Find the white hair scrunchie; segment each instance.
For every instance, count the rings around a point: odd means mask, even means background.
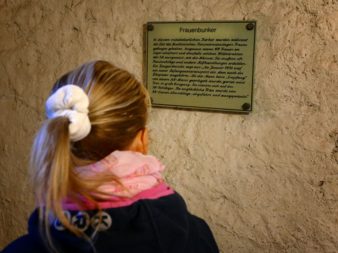
[[[46,109],[47,117],[50,119],[57,117],[66,117],[69,119],[70,123],[69,127],[70,139],[75,142],[80,140],[86,137],[90,132],[91,128],[91,124],[88,116],[88,112],[89,100],[87,94],[78,86],[71,84],[60,87],[48,98],[46,102]]]

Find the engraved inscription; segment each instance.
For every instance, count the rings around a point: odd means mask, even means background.
[[[246,64],[243,57],[243,48],[248,46],[246,38],[221,38],[221,39],[206,37],[200,38],[186,38],[181,39],[173,38],[153,38],[152,42],[153,50],[153,59],[152,63],[153,75],[153,93],[158,94],[170,94],[190,96],[206,96],[234,98],[239,97],[246,97],[249,95],[243,95],[237,94],[238,88],[235,86],[244,85],[248,76],[246,76],[242,70]]]

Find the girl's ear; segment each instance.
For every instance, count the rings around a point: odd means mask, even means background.
[[[149,153],[148,152],[148,142],[149,144],[148,132],[147,128],[144,128],[139,131],[131,144],[127,149],[127,150],[139,152],[145,154]]]
[[[142,149],[141,153],[146,154],[148,153],[148,147],[149,143],[148,130],[149,129],[145,128],[141,130],[140,130],[142,134],[141,137],[142,145]]]

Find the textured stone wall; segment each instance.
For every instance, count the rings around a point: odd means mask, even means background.
[[[34,206],[34,202],[27,174],[27,165],[33,136],[43,118],[44,101],[54,80],[63,73],[86,61],[96,59],[106,59],[142,78],[142,25],[148,21],[201,20],[257,20],[257,30],[254,97],[254,111],[249,115],[245,115],[153,109],[151,115],[152,153],[158,156],[166,164],[168,181],[184,196],[191,211],[207,220],[213,231],[222,252],[338,252],[338,62],[338,4],[336,0],[277,0],[273,1],[257,0],[183,0],[179,1],[151,0],[60,0],[56,1],[34,0],[0,0],[0,197],[0,248],[26,231],[26,219]]]

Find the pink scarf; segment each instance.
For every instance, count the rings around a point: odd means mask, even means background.
[[[113,183],[106,183],[100,186],[98,190],[106,194],[97,196],[103,199],[108,199],[112,197],[125,197],[130,198],[144,191],[152,188],[158,185],[164,181],[161,173],[164,169],[164,166],[154,156],[141,154],[141,153],[129,151],[115,151],[100,161],[86,166],[78,167],[76,169],[80,176],[84,178],[84,179],[92,177],[98,173],[107,172],[117,177],[123,186],[120,186]]]

